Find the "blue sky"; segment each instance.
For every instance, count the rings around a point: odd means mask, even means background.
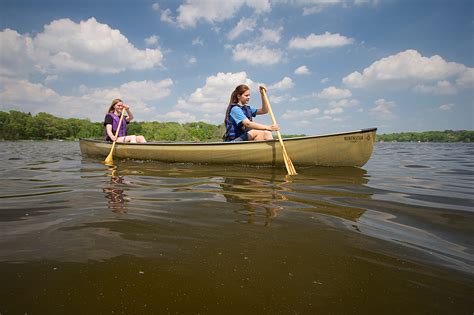
[[[230,94],[236,85],[244,83],[251,85],[251,105],[260,106],[258,84],[265,84],[272,106],[283,133],[304,134],[309,135],[378,127],[380,133],[411,131],[474,129],[473,104],[474,79],[473,56],[474,2],[470,0],[194,0],[168,1],[96,0],[58,1],[0,0],[0,110],[19,110],[35,114],[42,111],[66,118],[75,117],[101,121],[112,99],[121,98],[130,105],[137,121],[203,121],[215,124],[221,123]],[[270,118],[266,115],[257,117],[257,122],[270,123]]]

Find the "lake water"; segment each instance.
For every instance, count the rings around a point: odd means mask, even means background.
[[[472,314],[474,285],[474,144],[377,143],[371,160],[362,168],[297,168],[298,176],[287,177],[284,169],[176,164],[116,160],[113,167],[104,166],[99,158],[81,157],[78,142],[2,142],[0,165],[0,314],[168,314],[448,314]]]

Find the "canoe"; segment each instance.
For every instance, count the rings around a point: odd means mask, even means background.
[[[170,163],[226,164],[284,166],[280,142],[276,140],[233,142],[151,142],[141,144],[133,143],[116,143],[113,154],[113,158],[144,160],[155,160]],[[321,135],[290,138],[283,139],[288,154],[295,166],[352,166],[361,167],[368,161],[373,151],[377,128],[371,128],[347,132]],[[111,143],[102,140],[86,139],[80,139],[80,150],[83,155],[88,156],[106,157],[109,153],[111,148]]]

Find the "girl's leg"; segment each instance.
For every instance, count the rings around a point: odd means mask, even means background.
[[[121,137],[117,138],[117,142],[124,143],[128,143],[128,142],[132,143],[136,143],[137,141],[136,136],[134,135],[129,136]]]
[[[147,142],[145,138],[143,138],[145,137],[140,135],[136,137],[136,141],[139,143],[145,143]]]
[[[125,136],[124,142],[136,143],[137,142],[136,137],[135,135],[128,135],[130,136]]]
[[[257,130],[253,129],[248,132],[249,138],[249,140],[269,140],[273,139],[272,133],[270,131],[262,130]]]
[[[247,132],[249,142],[250,141],[255,140],[259,140],[257,139],[259,130],[251,130]]]
[[[271,131],[264,131],[264,140],[273,140],[273,136]]]

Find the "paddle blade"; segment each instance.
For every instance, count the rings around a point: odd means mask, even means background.
[[[115,140],[112,144],[112,146],[109,154],[104,161],[105,164],[112,164],[113,162],[113,153],[116,141],[115,143]]]
[[[105,164],[109,164],[113,163],[113,156],[112,151],[111,151],[104,161]]]

